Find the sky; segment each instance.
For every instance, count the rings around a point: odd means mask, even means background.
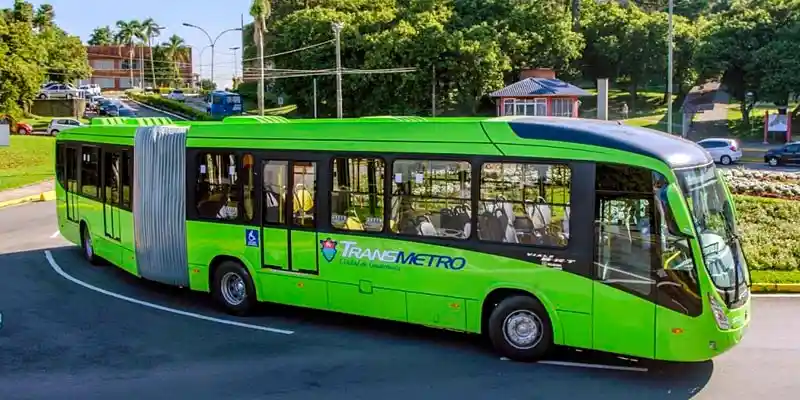
[[[211,48],[205,49],[200,60],[200,51],[210,44],[207,36],[199,29],[182,26],[184,21],[202,27],[214,38],[221,32],[227,29],[240,27],[243,13],[246,24],[252,20],[248,13],[251,0],[135,0],[131,1],[85,0],[27,0],[36,7],[44,3],[50,3],[54,7],[56,23],[70,34],[80,36],[85,44],[94,28],[107,25],[113,28],[117,20],[124,20],[153,18],[157,23],[166,28],[157,40],[164,41],[173,34],[181,36],[192,49],[193,69],[196,74],[202,72],[202,78],[211,78]],[[241,47],[241,34],[235,31],[226,33],[216,42],[214,69],[215,81],[220,88],[230,87],[235,65],[241,75],[241,50],[237,50],[236,61],[231,47]],[[0,0],[0,8],[11,7],[13,0]]]

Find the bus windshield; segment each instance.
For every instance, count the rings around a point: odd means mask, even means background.
[[[747,268],[742,251],[732,207],[727,197],[723,182],[719,181],[714,164],[689,169],[675,170],[677,178],[688,204],[694,225],[696,229],[706,268],[715,286],[719,289],[725,291],[737,288],[745,282]]]

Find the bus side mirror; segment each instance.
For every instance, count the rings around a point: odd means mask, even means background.
[[[692,226],[692,219],[683,196],[674,184],[669,184],[659,189],[659,199],[663,208],[668,215],[666,219],[667,225],[671,234],[687,237],[694,237]]]

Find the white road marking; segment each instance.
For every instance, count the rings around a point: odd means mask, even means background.
[[[279,329],[256,325],[247,324],[234,321],[211,317],[203,315],[175,309],[155,304],[132,298],[97,287],[73,277],[64,271],[57,263],[54,259],[50,251],[45,251],[45,255],[52,269],[64,278],[74,283],[94,291],[113,297],[139,305],[193,318],[214,322],[222,324],[280,334],[291,335],[295,333],[292,331]]]
[[[755,293],[750,295],[753,297],[760,298],[800,298],[800,293],[776,293],[772,294],[766,293]]]
[[[60,231],[57,231],[51,235],[50,238],[55,238],[60,235]]]
[[[536,363],[542,364],[577,367],[588,368],[600,369],[613,370],[632,371],[641,372],[646,372],[649,370],[647,368],[639,367],[615,366],[611,365],[593,364],[572,362],[554,361],[544,360],[546,361],[539,361]]]

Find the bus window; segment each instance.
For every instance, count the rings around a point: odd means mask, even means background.
[[[95,199],[99,199],[100,195],[99,185],[100,187],[99,148],[84,146],[82,148],[81,177],[80,175],[81,194],[87,197]]]
[[[296,162],[291,163],[293,164],[293,207],[294,225],[313,229],[316,225],[315,218],[315,198],[314,194],[316,190],[316,162]]]
[[[331,197],[331,222],[334,228],[346,230],[353,230],[377,232],[383,232],[384,199],[383,195],[384,169],[384,161],[380,159],[342,158],[335,158],[333,165],[333,181]]]
[[[392,172],[393,186],[391,200],[391,226],[392,232],[406,235],[443,237],[462,240],[470,237],[471,227],[471,165],[468,161],[420,160],[398,160],[393,163]]]
[[[263,165],[263,182],[264,186],[263,201],[263,220],[265,225],[281,225],[285,224],[286,191],[286,187],[288,180],[288,162],[284,161],[265,161]]]
[[[198,175],[198,180],[196,188],[197,209],[199,217],[204,218],[227,220],[236,220],[239,216],[239,192],[241,183],[236,170],[236,155],[229,153],[204,153],[199,156],[197,161]]]
[[[651,174],[648,170],[627,166],[597,164],[595,219],[596,245],[595,257],[596,273],[600,280],[615,286],[647,296],[651,295],[655,286],[653,266],[660,262],[657,257],[660,241],[653,230],[656,220],[656,208]]]
[[[550,246],[566,246],[569,238],[570,192],[571,173],[568,165],[561,165],[507,163],[488,163],[482,165],[479,208],[478,213],[478,235],[481,240],[495,242]]]
[[[120,172],[122,208],[128,210],[132,210],[132,196],[133,194],[132,189],[134,160],[133,159],[133,149],[127,149],[122,152],[123,159],[121,165],[122,172]]]
[[[244,188],[243,193],[244,198],[243,203],[246,221],[249,222],[253,220],[254,216],[254,198],[255,192],[254,169],[254,158],[252,154],[245,154],[242,158],[242,169],[244,182],[243,183]]]
[[[77,149],[73,147],[66,147],[66,159],[65,163],[66,169],[66,177],[67,183],[66,190],[72,193],[78,193],[78,164]]]

